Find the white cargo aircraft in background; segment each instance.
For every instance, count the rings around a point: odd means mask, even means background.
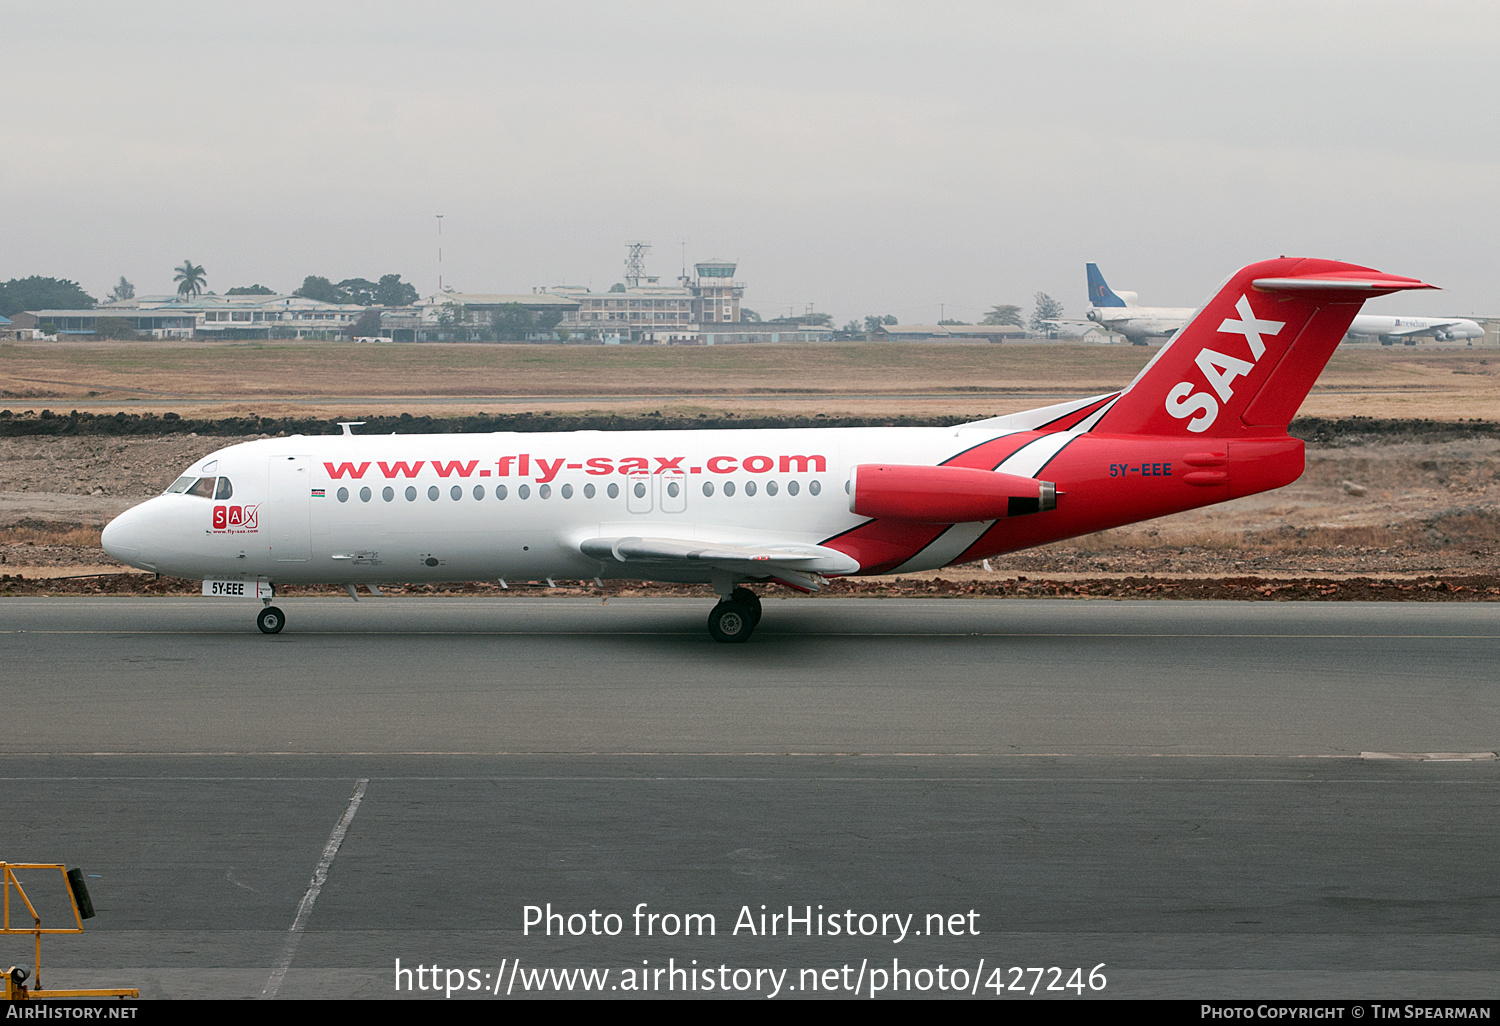
[[[1138,296],[1135,292],[1124,291],[1117,293],[1109,288],[1096,264],[1091,262],[1086,264],[1090,308],[1085,313],[1086,318],[1113,332],[1123,335],[1134,345],[1145,345],[1149,339],[1168,337],[1183,326],[1197,312],[1192,308],[1141,307],[1137,304]]]
[[[280,584],[331,583],[350,591],[389,582],[602,578],[706,583],[722,598],[709,615],[709,631],[717,641],[745,641],[760,618],[759,600],[744,584],[761,581],[814,592],[832,577],[926,570],[970,561],[1281,487],[1302,475],[1304,446],[1286,428],[1366,298],[1431,285],[1362,267],[1325,260],[1280,258],[1238,271],[1122,391],[953,427],[903,428],[293,436],[232,445],[195,462],[166,492],[121,514],[103,530],[103,548],[116,559],[156,573],[203,580],[204,594],[260,597],[259,629],[278,633],[286,616],[270,602]]]
[[[1355,317],[1347,334],[1352,337],[1378,337],[1382,344],[1390,345],[1399,341],[1407,345],[1415,345],[1418,338],[1425,336],[1440,342],[1482,338],[1485,333],[1481,325],[1471,319],[1451,318],[1395,317],[1370,314],[1361,314]]]

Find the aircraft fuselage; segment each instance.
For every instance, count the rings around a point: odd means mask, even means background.
[[[712,567],[644,567],[586,556],[580,545],[593,538],[646,537],[745,545],[818,546],[848,557],[813,569],[828,576],[933,569],[1230,498],[1235,450],[1216,440],[973,427],[289,437],[232,445],[196,462],[183,479],[214,480],[212,488],[164,494],[128,511],[110,525],[103,541],[109,553],[137,567],[172,576],[298,583],[428,582],[503,578],[637,578],[710,582]],[[951,525],[881,521],[852,513],[846,486],[854,467],[871,464],[966,466],[1054,482],[1062,496],[1055,511]],[[1302,472],[1301,443],[1292,438],[1276,445],[1281,469],[1249,490],[1285,484]],[[1235,441],[1241,452],[1267,443]]]

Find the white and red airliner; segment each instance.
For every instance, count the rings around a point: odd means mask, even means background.
[[[1122,391],[953,427],[613,432],[296,436],[233,445],[199,460],[162,494],[121,514],[103,531],[103,548],[119,561],[162,574],[203,580],[204,593],[260,598],[259,629],[280,632],[286,617],[271,601],[279,584],[328,583],[374,591],[379,583],[569,578],[710,583],[721,598],[709,617],[709,632],[719,642],[744,642],[760,619],[759,599],[745,585],[758,582],[814,592],[833,577],[931,570],[1286,486],[1304,471],[1303,442],[1286,434],[1289,423],[1366,298],[1432,285],[1354,265],[1317,259],[1283,258],[1250,265],[1234,274]]]

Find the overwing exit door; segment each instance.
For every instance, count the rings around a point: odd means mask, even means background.
[[[650,474],[645,472],[633,472],[626,476],[626,506],[628,512],[638,514],[651,512],[653,508],[652,480]]]
[[[687,477],[681,470],[666,470],[657,475],[660,492],[659,505],[661,512],[670,514],[684,512],[686,507]]]

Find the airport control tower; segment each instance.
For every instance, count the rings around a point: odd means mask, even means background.
[[[737,263],[729,261],[710,260],[695,263],[694,267],[696,275],[695,279],[684,279],[684,284],[692,291],[694,298],[694,311],[700,324],[734,322],[740,322],[740,303],[745,287],[734,280]]]

